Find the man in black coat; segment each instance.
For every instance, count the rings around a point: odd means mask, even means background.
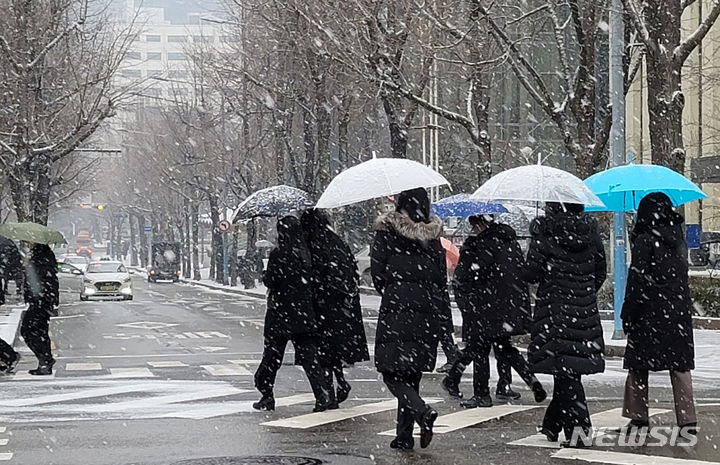
[[[630,428],[643,428],[649,425],[648,407],[649,371],[669,371],[672,383],[678,426],[695,428],[697,424],[693,395],[691,372],[694,367],[694,346],[692,322],[692,307],[688,279],[687,249],[682,226],[684,218],[674,210],[670,199],[663,193],[653,193],[643,198],[639,206],[635,227],[631,235],[632,259],[621,316],[627,337],[627,345],[624,358],[624,368],[629,370],[625,390],[623,415],[631,419]]]
[[[312,295],[312,263],[310,253],[304,240],[300,221],[291,215],[278,220],[278,247],[271,252],[267,268],[263,281],[268,290],[267,308],[264,329],[264,348],[262,360],[255,374],[255,385],[262,395],[261,399],[252,406],[258,410],[274,410],[275,404],[273,390],[277,373],[281,366],[286,346],[289,341],[293,343],[296,353],[296,363],[303,366],[316,399],[315,412],[327,410],[331,405],[329,394],[317,355],[317,327]]]
[[[339,404],[348,398],[351,387],[344,377],[343,366],[369,360],[369,355],[362,314],[358,285],[359,277],[355,258],[347,244],[331,229],[328,218],[318,210],[312,209],[305,212],[300,219],[312,259],[313,292],[318,334],[318,353],[320,364],[325,372],[326,384],[330,389],[331,402]],[[333,376],[337,382],[337,391],[334,387]]]
[[[21,327],[21,334],[26,344],[38,359],[38,367],[28,371],[32,375],[51,375],[55,360],[52,355],[49,333],[49,318],[55,313],[55,309],[59,304],[59,285],[57,275],[57,264],[54,254],[48,245],[42,244],[34,244],[30,252],[30,256],[25,275],[24,292],[25,302],[30,305],[23,316]]]
[[[580,427],[588,434],[591,423],[581,376],[604,371],[604,346],[603,333],[596,296],[606,277],[606,263],[604,249],[596,221],[583,213],[583,205],[547,203],[545,217],[534,220],[531,226],[532,241],[528,253],[525,277],[529,282],[538,284],[533,326],[531,332],[531,343],[528,350],[531,367],[535,373],[553,374],[554,380],[554,395],[545,415],[540,431],[552,441],[557,441],[561,429],[569,440],[575,427]],[[584,444],[572,444],[566,441],[566,446],[576,446]]]
[[[467,346],[444,380],[443,385],[451,394],[458,395],[458,388],[464,367],[472,361],[474,366],[473,381],[473,397],[461,403],[465,408],[491,407],[493,403],[489,390],[489,353],[492,348],[498,358],[514,368],[533,391],[537,402],[542,402],[547,396],[540,383],[530,370],[527,362],[509,340],[512,335],[525,334],[530,318],[530,306],[527,283],[522,278],[523,255],[514,230],[510,226],[494,223],[492,216],[476,216],[469,219],[475,235],[468,237],[462,247],[459,262],[454,274],[454,285],[456,300],[463,316],[463,338]]]
[[[18,291],[20,290],[21,276],[23,275],[22,258],[16,244],[11,240],[4,237],[0,236],[0,278],[2,281],[0,284],[0,304],[5,304],[5,295],[8,290],[8,284],[9,280],[14,280],[18,286]]]
[[[396,204],[396,211],[382,215],[375,223],[375,236],[371,250],[371,274],[375,288],[382,296],[375,342],[375,364],[390,392],[398,399],[397,436],[391,443],[391,448],[410,449],[414,448],[413,421],[420,425],[421,447],[426,448],[432,439],[434,422],[439,414],[422,400],[418,392],[423,371],[432,371],[435,366],[440,328],[450,313],[445,253],[440,241],[443,230],[442,222],[436,217],[431,217],[429,196],[424,189],[414,189],[399,194]]]

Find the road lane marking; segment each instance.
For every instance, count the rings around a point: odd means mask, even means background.
[[[98,397],[102,397],[141,391],[145,390],[146,386],[142,384],[133,384],[124,386],[92,388],[59,394],[52,394],[41,396],[35,396],[10,400],[0,400],[0,406],[11,407],[21,407],[42,405]]]
[[[192,332],[184,332],[183,334],[188,338],[193,339],[198,339],[202,337]]]
[[[0,446],[6,446],[8,444],[9,440],[8,438],[0,438]]]
[[[592,426],[595,431],[594,437],[604,436],[606,433],[597,430],[604,430],[620,428],[626,425],[629,420],[622,417],[622,408],[616,408],[599,412],[590,416]],[[549,442],[546,437],[540,433],[517,440],[509,443],[509,445],[557,449],[560,447],[560,443],[564,437],[564,433],[561,432],[559,442]],[[672,410],[664,409],[649,409],[649,417],[670,412]]]
[[[166,417],[196,419],[204,419],[240,413],[248,413],[252,412],[263,413],[252,408],[254,401],[229,401],[213,403],[204,403],[188,407],[186,409],[166,415]],[[277,398],[275,400],[276,408],[282,408],[305,403],[310,403],[315,401],[314,395],[309,393]]]
[[[552,455],[553,458],[586,462],[619,465],[717,465],[719,462],[712,462],[688,459],[675,458],[664,456],[656,456],[616,452],[588,449],[571,449],[562,449]]]
[[[101,363],[74,363],[66,363],[65,370],[68,371],[99,371],[103,369]]]
[[[0,461],[9,461],[12,459],[13,455],[13,453],[0,453]]]
[[[156,376],[146,367],[131,367],[129,368],[110,368],[110,372],[112,377],[117,378],[151,378]]]
[[[22,371],[24,372],[19,372],[11,376],[12,381],[50,381],[55,379],[56,371],[55,371],[50,375],[36,376],[38,375],[31,375],[26,371]]]
[[[187,367],[188,365],[180,361],[148,361],[147,364],[154,368],[168,368]]]
[[[496,420],[506,416],[525,411],[540,408],[540,406],[524,405],[497,405],[489,408],[480,408],[468,409],[441,416],[437,418],[433,431],[437,434],[444,434],[492,420]],[[395,429],[377,433],[385,436],[395,436],[396,432]],[[414,434],[419,435],[419,429],[416,427]]]
[[[232,364],[219,364],[217,365],[202,365],[201,367],[214,376],[242,376],[253,375],[250,371],[240,366]]]

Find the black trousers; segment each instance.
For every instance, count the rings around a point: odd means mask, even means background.
[[[325,384],[324,371],[318,362],[316,341],[314,337],[309,335],[295,335],[291,336],[281,335],[276,335],[269,337],[265,336],[263,356],[254,378],[256,388],[264,395],[272,395],[277,373],[281,367],[287,343],[292,342],[296,352],[296,360],[302,365],[317,401],[325,401],[329,395],[329,389]]]
[[[387,372],[383,374],[383,380],[389,390],[398,400],[397,421],[396,434],[398,439],[405,440],[412,440],[414,422],[419,422],[426,411],[429,407],[419,395],[419,388],[422,377],[422,373],[418,372]]]
[[[7,342],[0,338],[0,362],[7,366],[14,362],[17,358],[18,355],[11,345],[7,343]]]
[[[564,432],[566,439],[571,439],[574,427],[581,427],[587,434],[591,427],[591,422],[585,394],[580,375],[554,375],[554,382],[553,397],[546,411],[543,423],[543,427],[555,433]]]
[[[498,360],[498,365],[503,364],[514,369],[518,373],[528,386],[532,386],[537,380],[527,362],[517,349],[512,344],[509,337],[505,337],[493,340],[472,341],[468,344],[460,357],[454,364],[447,376],[456,384],[460,382],[465,366],[473,361],[473,392],[475,397],[482,397],[490,395],[489,386],[490,369],[489,360],[490,349],[494,350],[495,355]],[[502,376],[498,386],[502,380]]]
[[[38,303],[31,303],[29,308],[25,313],[21,325],[21,334],[26,344],[38,359],[40,365],[47,365],[54,361],[52,356],[51,347],[51,343],[49,335],[49,325],[50,313]]]

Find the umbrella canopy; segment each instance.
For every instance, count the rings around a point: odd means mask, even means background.
[[[508,213],[508,209],[498,203],[492,203],[473,200],[470,194],[460,194],[442,199],[432,205],[432,212],[439,217],[444,219],[450,217],[459,217],[464,218],[475,215]]]
[[[373,158],[373,159],[347,169],[334,178],[328,186],[317,203],[316,208],[332,208],[345,206],[375,198],[396,195],[408,189],[437,187],[443,185],[449,185],[448,181],[440,174],[428,167],[412,160],[389,158]]]
[[[449,240],[443,237],[440,239],[442,245],[445,250],[446,260],[446,265],[448,270],[452,270],[456,268],[459,261],[460,255],[460,250]]]
[[[540,164],[535,164],[516,168],[504,171],[494,176],[472,194],[473,199],[485,201],[521,201],[544,202],[556,202],[589,206],[604,207],[603,202],[577,177],[565,171]]]
[[[621,212],[636,211],[641,200],[647,195],[654,192],[665,193],[676,207],[692,201],[708,197],[701,189],[685,177],[667,167],[657,165],[631,164],[612,168],[594,175],[586,179],[585,183],[603,202],[606,208],[591,208],[595,211],[608,211]]]
[[[0,226],[0,235],[8,239],[43,244],[67,244],[66,238],[60,232],[39,224],[27,222],[25,223],[5,223]]]
[[[261,216],[270,217],[282,217],[312,207],[314,203],[309,193],[299,189],[284,185],[279,185],[260,190],[252,194],[241,203],[236,210],[233,216],[233,222],[237,221]]]

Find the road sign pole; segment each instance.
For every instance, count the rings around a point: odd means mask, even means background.
[[[612,124],[610,142],[610,149],[614,166],[620,166],[625,164],[625,92],[623,60],[625,47],[624,28],[624,12],[622,0],[612,0],[609,16],[610,28],[609,34],[610,52],[609,89],[612,112]],[[626,252],[625,213],[617,211],[614,215],[613,240],[614,285],[614,330],[612,339],[624,339],[625,337],[620,316],[624,298],[627,275]]]

